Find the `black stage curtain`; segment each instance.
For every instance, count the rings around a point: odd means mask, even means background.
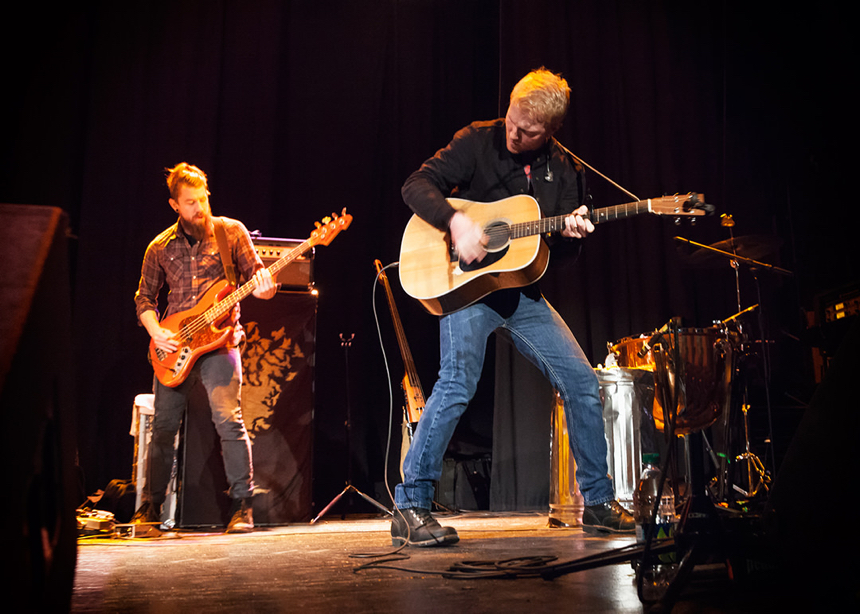
[[[316,252],[315,275],[319,296],[316,390],[316,507],[338,492],[349,469],[358,488],[382,498],[386,430],[400,415],[390,418],[388,386],[373,313],[373,259],[394,262],[409,213],[398,191],[406,176],[468,122],[504,114],[509,89],[527,70],[543,65],[566,76],[574,89],[570,114],[558,137],[568,148],[640,198],[696,190],[736,221],[735,235],[779,235],[783,246],[765,257],[798,273],[791,279],[740,273],[741,304],[765,303],[770,335],[793,355],[775,370],[795,399],[810,399],[802,371],[808,350],[797,343],[801,308],[810,309],[817,293],[860,278],[848,233],[856,221],[856,208],[838,203],[836,186],[846,167],[839,145],[851,142],[856,124],[833,85],[843,83],[854,58],[846,23],[824,4],[791,8],[779,3],[566,0],[382,0],[375,2],[180,2],[90,3],[87,8],[21,8],[7,20],[0,63],[5,92],[0,120],[0,201],[62,206],[69,214],[73,243],[74,340],[79,352],[80,456],[90,491],[129,471],[132,442],[122,437],[135,394],[151,389],[145,335],[135,322],[132,300],[143,252],[150,239],[173,221],[161,169],[185,159],[209,172],[214,213],[238,218],[267,237],[306,237],[320,217],[346,207],[356,218],[349,231]],[[607,342],[656,328],[673,316],[682,316],[690,327],[735,314],[738,304],[735,273],[723,262],[706,269],[689,269],[674,235],[709,244],[730,236],[716,216],[694,227],[643,217],[600,226],[575,266],[550,272],[542,287],[566,319],[594,364],[602,362]],[[519,399],[551,397],[524,375],[503,342],[494,368],[511,376],[473,410],[496,412],[495,438],[498,479],[515,475],[501,466],[511,458],[538,474],[549,455],[518,451],[521,423]],[[403,322],[428,394],[437,368],[436,322],[402,293],[394,282]],[[590,172],[590,185],[596,207],[629,202],[631,196]],[[496,483],[500,508],[540,505],[542,494]],[[388,321],[379,319],[394,374],[400,369]],[[339,335],[355,334],[347,373]],[[342,427],[347,405],[353,412],[350,446]],[[541,406],[529,424],[548,424],[549,409]]]

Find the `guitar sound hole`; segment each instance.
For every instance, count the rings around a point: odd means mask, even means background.
[[[497,252],[505,248],[509,243],[511,239],[511,234],[510,223],[504,220],[497,220],[485,225],[484,232],[488,238],[488,243],[486,247],[488,252]]]

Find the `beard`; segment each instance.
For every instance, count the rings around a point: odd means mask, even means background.
[[[183,221],[182,225],[185,232],[198,241],[203,241],[208,236],[210,223],[211,219],[211,215],[207,214],[200,214],[193,219],[190,223]]]

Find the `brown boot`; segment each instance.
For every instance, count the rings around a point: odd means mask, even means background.
[[[244,499],[234,499],[231,512],[231,517],[225,533],[246,533],[254,530],[252,502],[249,497]]]

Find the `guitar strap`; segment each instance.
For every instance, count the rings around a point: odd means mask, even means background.
[[[231,285],[236,286],[237,282],[236,268],[232,260],[231,254],[227,240],[223,218],[219,217],[214,218],[214,229],[219,248],[220,254],[224,268],[227,280]]]
[[[214,218],[214,228],[216,239],[218,243],[220,254],[228,283],[235,287],[238,285],[238,278],[235,265],[232,260],[231,253],[227,239],[223,218],[219,217]],[[233,339],[231,345],[239,348],[240,353],[244,353],[246,342],[246,335],[244,330],[238,319],[238,313],[239,306],[234,307],[234,322],[235,330]]]

